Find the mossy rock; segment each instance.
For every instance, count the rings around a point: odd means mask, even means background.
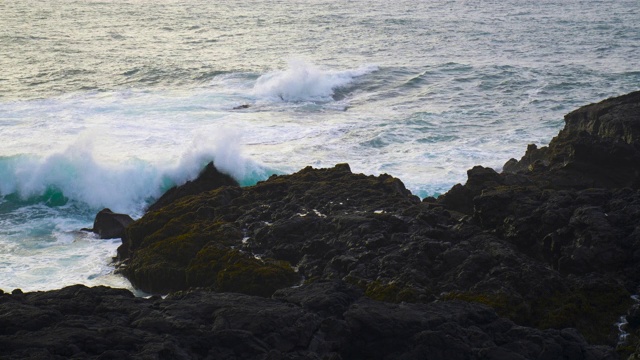
[[[416,302],[418,298],[416,291],[411,288],[394,282],[388,283],[384,283],[377,281],[375,281],[368,284],[365,289],[365,295],[370,298],[375,300],[394,303],[407,302]]]
[[[179,236],[167,238],[156,242],[149,246],[138,250],[126,268],[125,273],[135,286],[144,291],[155,293],[165,293],[177,289],[185,289],[186,283],[184,269],[190,261],[197,253],[202,245],[192,239],[191,234],[184,234]]]
[[[286,287],[293,286],[298,281],[299,277],[287,262],[274,260],[268,261],[261,260],[256,262],[250,261],[237,262],[217,273],[217,282],[220,290],[227,292],[236,292],[267,297],[271,296],[276,290]]]
[[[634,360],[640,360],[640,333],[636,332],[631,332],[627,337],[625,341],[620,344],[616,347],[616,351],[621,359]]]
[[[295,285],[300,278],[288,262],[267,259],[263,260],[213,241],[202,247],[185,234],[160,241],[138,251],[126,269],[128,278],[139,288],[150,293],[166,293],[178,290],[184,290],[191,287],[208,287],[221,292],[236,292],[267,297],[272,295],[278,289]]]
[[[292,286],[298,281],[299,277],[288,262],[267,259],[265,260],[259,259],[235,249],[225,248],[219,245],[211,244],[202,249],[195,257],[186,270],[187,285],[193,287],[210,287],[222,292],[236,292],[267,297],[272,295],[278,289]]]
[[[128,226],[126,240],[131,243],[130,247],[135,250],[162,239],[187,233],[206,233],[206,230],[230,222],[225,219],[229,214],[217,214],[214,206],[210,203],[219,197],[225,198],[227,188],[222,188],[197,195],[187,196],[176,201],[169,206],[147,213],[140,219]]]
[[[613,326],[620,316],[625,314],[632,302],[630,295],[622,286],[614,283],[597,282],[592,284],[578,286],[568,291],[555,293],[550,296],[528,301],[502,293],[489,294],[466,292],[452,292],[443,296],[443,300],[451,300],[455,299],[484,304],[494,308],[499,315],[510,319],[519,325],[532,326],[542,329],[555,328],[553,329],[577,328],[587,341],[593,344],[615,345],[616,337]]]
[[[378,177],[352,173],[345,163],[332,169],[317,169],[307,168],[295,174],[275,177],[248,188],[225,187],[173,199],[171,203],[151,211],[129,226],[118,255],[124,267],[123,273],[132,281],[133,285],[150,292],[178,291],[193,286],[208,286],[220,291],[234,291],[268,296],[277,289],[295,284],[299,277],[287,262],[296,263],[302,255],[299,245],[308,237],[331,230],[315,228],[324,226],[328,223],[313,215],[301,222],[289,221],[296,213],[313,211],[323,213],[322,217],[356,210],[364,213],[419,204],[419,199],[408,192],[400,181],[387,175]],[[263,227],[262,221],[273,223],[283,219],[286,225],[301,224],[300,228],[290,229],[282,225],[263,230],[270,235],[266,239],[260,238],[264,233],[253,233]],[[263,252],[270,248],[273,259],[255,259],[249,252]],[[152,280],[153,275],[164,276],[165,269],[172,269],[171,284],[164,284],[163,278]],[[411,298],[410,292],[400,290],[400,301]],[[242,243],[243,237],[252,235],[252,243]],[[246,250],[246,254],[236,249]]]
[[[535,325],[540,328],[561,328],[572,327],[577,328],[590,343],[610,345],[615,342],[617,335],[614,330],[613,324],[625,313],[632,303],[630,295],[624,288],[613,283],[609,284],[601,283],[574,289],[568,292],[555,294],[551,297],[540,299],[534,303],[532,316],[538,320]]]
[[[167,293],[179,289],[185,289],[186,285],[185,276],[183,267],[170,262],[162,261],[153,261],[149,265],[134,267],[128,267],[126,275],[137,287],[144,291],[152,293]]]
[[[451,292],[443,295],[442,300],[462,300],[462,301],[478,303],[492,307],[500,316],[508,318],[518,324],[530,326],[531,324],[531,311],[530,306],[519,297],[511,296],[501,292],[493,293],[456,292]]]
[[[144,291],[152,293],[167,293],[172,291],[183,290],[191,286],[187,279],[187,268],[201,250],[209,244],[225,247],[231,247],[241,243],[242,231],[233,224],[215,217],[215,211],[209,211],[206,207],[210,199],[211,193],[215,194],[217,190],[213,192],[181,198],[170,206],[148,213],[141,219],[128,226],[126,241],[128,248],[129,259],[123,272],[131,281],[133,285]],[[201,286],[201,282],[197,282],[197,286]]]

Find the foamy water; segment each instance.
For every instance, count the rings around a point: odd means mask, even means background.
[[[247,186],[276,173],[290,173],[310,164],[318,168],[348,161],[354,172],[395,175],[419,196],[437,195],[466,180],[466,170],[477,164],[499,168],[511,157],[521,157],[528,143],[547,144],[563,125],[562,115],[584,104],[637,89],[640,79],[640,10],[636,1],[502,1],[466,2],[286,1],[276,2],[242,1],[219,5],[204,1],[134,1],[82,2],[62,0],[47,4],[31,0],[0,4],[0,44],[2,48],[0,90],[0,289],[46,290],[76,283],[129,286],[126,280],[112,273],[117,240],[102,241],[76,230],[91,225],[95,213],[103,207],[140,217],[146,206],[171,186],[193,178],[209,160]]]

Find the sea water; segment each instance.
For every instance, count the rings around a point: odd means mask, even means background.
[[[635,90],[640,86],[640,5],[637,0],[446,1],[292,0],[271,1],[139,0],[0,1],[0,289],[48,290],[76,283],[131,287],[125,279],[113,273],[112,259],[120,240],[100,240],[77,229],[91,226],[95,213],[105,207],[140,218],[146,206],[172,186],[193,178],[209,160],[247,186],[276,173],[290,173],[309,165],[321,168],[348,161],[353,171],[368,174],[387,173],[400,178],[412,192],[422,197],[439,195],[466,178],[466,170],[478,164],[499,169],[508,159],[521,157],[528,143],[547,144],[563,125],[563,115],[582,105]]]

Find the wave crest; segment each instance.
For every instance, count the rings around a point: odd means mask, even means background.
[[[295,59],[288,61],[288,69],[270,72],[258,78],[253,89],[253,96],[266,98],[275,101],[295,102],[308,101],[318,101],[325,102],[333,100],[334,93],[337,89],[345,87],[352,83],[358,77],[377,71],[379,67],[371,65],[361,67],[357,69],[341,71],[329,70],[324,70],[302,60]]]

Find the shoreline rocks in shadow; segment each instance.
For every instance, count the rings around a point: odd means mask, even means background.
[[[89,359],[407,359],[612,359],[616,356],[610,347],[589,345],[575,329],[540,330],[518,326],[509,320],[499,317],[491,307],[462,301],[450,301],[425,304],[396,304],[372,300],[357,289],[340,281],[318,281],[312,284],[279,290],[272,299],[235,293],[217,293],[201,289],[172,293],[166,297],[136,298],[127,290],[77,285],[58,290],[14,295],[0,293],[0,358],[9,360],[18,359],[76,358]]]

